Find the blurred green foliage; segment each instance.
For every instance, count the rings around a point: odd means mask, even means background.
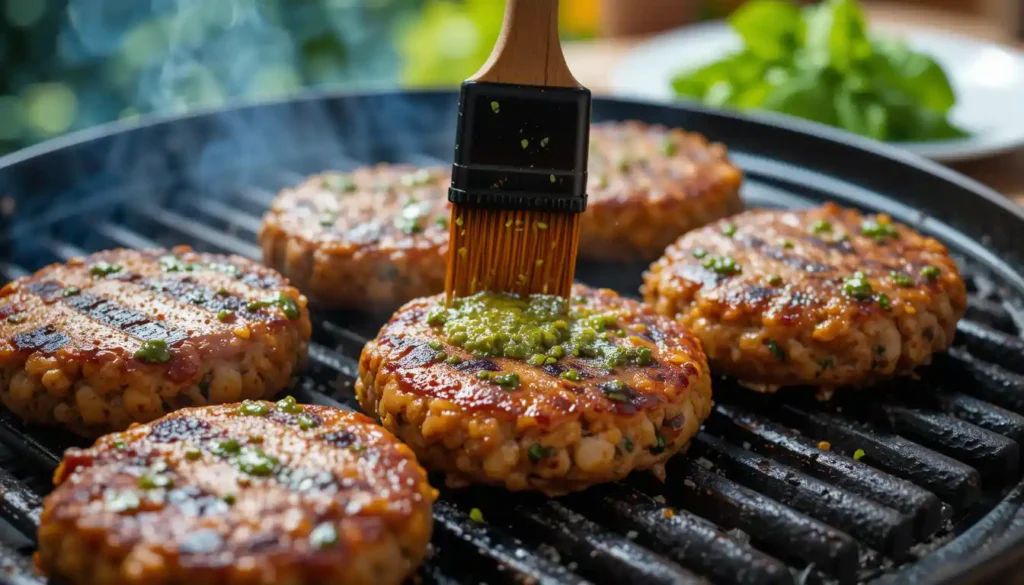
[[[741,50],[695,70],[681,72],[671,81],[677,95],[697,98],[710,105],[745,110],[759,108],[809,119],[881,140],[898,142],[951,139],[965,134],[946,117],[956,98],[944,71],[929,56],[913,51],[902,41],[870,38],[862,11],[855,0],[825,0],[820,4],[801,8],[789,0],[753,0],[731,15],[728,22],[744,42]]]

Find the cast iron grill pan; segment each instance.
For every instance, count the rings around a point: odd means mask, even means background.
[[[959,257],[970,290],[970,309],[959,329],[956,347],[912,379],[818,403],[809,391],[793,389],[785,401],[746,392],[727,379],[715,379],[715,410],[686,455],[672,459],[664,485],[645,473],[557,500],[482,488],[443,492],[436,506],[433,548],[416,579],[426,583],[740,583],[744,584],[937,582],[988,575],[989,558],[1001,550],[1004,562],[1024,539],[1024,492],[1019,465],[1024,428],[1024,342],[1021,338],[1021,247],[1024,218],[995,195],[959,177],[835,133],[797,125],[765,123],[706,111],[595,99],[595,119],[629,119],[680,125],[726,143],[747,176],[743,194],[749,206],[794,207],[829,200],[886,212],[944,240]],[[187,243],[198,249],[260,258],[255,240],[261,216],[278,189],[298,182],[307,173],[384,161],[446,165],[451,150],[455,94],[433,92],[318,97],[156,122],[126,131],[101,129],[0,160],[0,193],[8,210],[0,254],[0,274],[9,281],[48,264],[109,247],[154,247]],[[28,428],[0,409],[0,572],[13,582],[38,583],[28,564],[41,501],[63,449],[82,440],[53,429]],[[291,392],[303,401],[356,409],[352,387],[359,353],[386,315],[315,312],[310,367]],[[588,264],[579,269],[578,280],[635,295],[642,266]],[[483,511],[483,523],[470,520],[472,507]]]

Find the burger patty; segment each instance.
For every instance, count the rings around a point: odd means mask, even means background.
[[[722,144],[708,142],[702,135],[634,121],[593,124],[590,136],[588,207],[582,220],[579,250],[581,259],[602,261],[653,260],[680,235],[713,221],[742,211],[743,204],[739,194],[742,172],[729,162],[726,149]]]
[[[304,362],[311,330],[305,298],[277,273],[241,257],[198,253],[182,247],[171,250],[111,250],[43,268],[33,275],[7,284],[0,292],[0,399],[6,407],[30,423],[60,424],[88,437],[125,428],[131,423],[150,421],[180,407],[271,396],[286,387],[296,368]]]
[[[653,469],[660,474],[663,462],[687,444],[711,409],[711,388],[706,359],[697,340],[687,334],[677,323],[609,290],[596,290],[576,285],[571,303],[540,294],[527,299],[482,295],[456,300],[450,309],[444,309],[442,296],[414,300],[402,307],[362,351],[356,391],[361,405],[408,445],[428,468],[444,472],[453,486],[473,482],[558,495],[624,477],[634,469]],[[482,307],[483,321],[464,330],[462,312],[473,306]],[[527,315],[545,315],[543,327],[516,325]]]
[[[447,198],[450,176],[448,169],[419,169],[405,165],[384,164],[346,174],[334,172],[313,176],[297,187],[281,191],[264,218],[259,238],[266,263],[286,275],[318,304],[326,308],[353,308],[392,309],[412,298],[431,295],[444,290],[450,214]],[[588,209],[581,219],[580,257],[592,260],[651,260],[684,232],[743,209],[739,193],[742,172],[728,162],[724,146],[709,143],[700,135],[635,122],[595,124],[592,128]]]
[[[831,204],[799,211],[750,211],[687,234],[672,245],[644,276],[643,296],[660,314],[672,316],[701,339],[714,369],[769,391],[779,386],[807,384],[820,386],[865,385],[884,378],[911,373],[914,368],[930,361],[932,354],[951,345],[957,323],[966,310],[966,288],[945,246],[881,214],[868,216]]]
[[[39,527],[37,565],[46,575],[72,585],[229,583],[233,585],[343,583],[347,585],[400,583],[424,557],[432,528],[431,507],[436,495],[409,449],[363,415],[321,406],[299,405],[289,397],[276,403],[257,401],[180,410],[154,422],[102,437],[89,449],[69,449],[55,475],[56,489],[45,499]]]
[[[313,176],[297,187],[280,192],[265,215],[259,236],[264,262],[285,274],[317,304],[326,308],[351,308],[392,309],[411,298],[436,293],[444,288],[450,211],[447,197],[450,175],[446,169],[420,169],[406,165],[383,164],[346,173],[332,172]]]

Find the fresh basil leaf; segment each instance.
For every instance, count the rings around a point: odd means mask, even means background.
[[[910,50],[905,43],[897,41],[878,41],[874,43],[876,56],[871,62],[876,75],[889,84],[900,88],[912,96],[920,106],[941,113],[948,111],[955,103],[956,97],[948,78],[940,66],[930,56]]]
[[[717,83],[731,80],[736,67],[746,58],[740,53],[695,69],[678,73],[673,78],[671,82],[673,89],[677,94],[701,98],[707,93],[709,89]]]
[[[768,60],[782,59],[791,53],[801,39],[803,25],[799,9],[789,0],[754,0],[743,5],[729,17],[728,22],[737,32],[746,44],[746,49],[761,59]]]
[[[834,103],[838,125],[842,128],[849,131],[879,140],[886,140],[888,136],[888,113],[884,105],[874,99],[868,94],[858,94],[844,87],[837,90],[834,97]]]
[[[825,63],[839,71],[845,73],[858,61],[869,57],[872,52],[872,45],[867,36],[864,15],[854,0],[827,0],[818,5],[805,8],[806,30],[806,47],[812,63],[819,65]]]
[[[833,90],[830,83],[822,75],[803,75],[791,79],[772,89],[765,98],[761,108],[800,117],[825,124],[836,125],[837,119],[832,97]]]

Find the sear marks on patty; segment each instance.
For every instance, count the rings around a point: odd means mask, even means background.
[[[44,268],[33,275],[8,284],[0,292],[5,318],[0,321],[0,343],[17,352],[61,353],[65,356],[85,360],[108,360],[111,354],[133,361],[137,366],[152,365],[156,362],[134,357],[146,342],[160,341],[173,351],[166,367],[173,368],[177,359],[196,354],[200,358],[236,353],[249,326],[282,327],[302,314],[304,300],[272,271],[241,257],[195,253],[184,247],[173,250],[112,250]]]
[[[55,476],[56,490],[46,498],[40,526],[40,565],[50,576],[61,576],[73,583],[88,583],[89,573],[69,574],[62,550],[70,552],[71,540],[84,551],[98,549],[114,563],[122,562],[119,583],[163,582],[172,575],[223,582],[264,584],[259,574],[272,574],[291,583],[343,582],[373,583],[381,562],[392,567],[378,578],[396,585],[423,556],[430,533],[430,509],[436,494],[409,449],[363,415],[320,406],[301,406],[289,399],[277,402],[252,402],[181,410],[160,420],[101,438],[89,449],[70,449]],[[274,417],[273,413],[288,414],[291,418]]]
[[[643,297],[661,314],[674,316],[701,339],[714,368],[769,390],[781,385],[810,384],[822,386],[861,385],[896,375],[907,374],[952,343],[956,323],[966,308],[966,288],[944,245],[882,215],[864,215],[831,203],[816,208],[792,211],[756,210],[737,215],[681,237],[644,275]]]

